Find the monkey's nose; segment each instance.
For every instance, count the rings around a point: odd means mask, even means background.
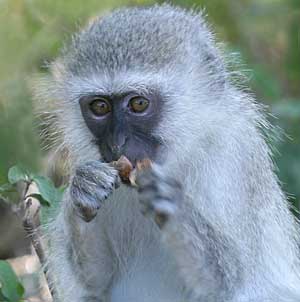
[[[110,147],[110,149],[113,160],[118,160],[120,158],[124,151],[124,144],[121,145],[117,144],[112,144]]]
[[[114,160],[118,160],[122,154],[123,151],[127,141],[127,138],[123,131],[120,131],[123,129],[115,129],[115,130],[112,134],[109,141],[108,142],[109,148],[111,152],[112,156]]]

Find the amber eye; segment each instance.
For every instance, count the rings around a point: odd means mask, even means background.
[[[140,113],[144,111],[148,108],[149,104],[149,101],[147,99],[140,97],[133,97],[129,102],[130,107],[132,110],[133,111],[137,113]]]
[[[111,106],[109,102],[107,100],[103,99],[94,99],[90,104],[90,108],[93,113],[97,116],[101,116],[105,115],[111,111]]]

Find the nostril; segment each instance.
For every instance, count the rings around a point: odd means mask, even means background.
[[[120,133],[114,133],[114,134],[108,142],[107,146],[108,146],[110,152],[114,160],[118,160],[119,158],[122,154],[123,151],[124,153],[125,146],[127,142],[127,138],[124,134]]]
[[[113,141],[111,145],[111,150],[114,152],[120,152],[127,142],[128,138],[127,137],[123,135],[118,135],[120,136],[115,136],[113,139]]]
[[[112,153],[117,154],[119,154],[121,149],[122,148],[118,145],[112,145],[111,148]]]
[[[113,160],[118,160],[122,154],[122,146],[115,144],[110,146],[111,154]]]

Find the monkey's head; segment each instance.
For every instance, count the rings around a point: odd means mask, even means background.
[[[65,48],[61,56],[53,65],[55,99],[59,100],[58,111],[66,142],[73,153],[82,158],[93,159],[99,157],[108,162],[115,160],[124,155],[134,164],[138,159],[149,158],[155,161],[164,161],[170,153],[182,157],[184,153],[189,157],[188,151],[199,137],[206,137],[213,122],[215,114],[214,104],[218,103],[225,88],[225,73],[222,60],[214,44],[213,39],[201,16],[192,12],[166,5],[147,8],[131,8],[118,10],[108,15],[95,20],[85,29],[74,37],[70,45]],[[187,152],[176,152],[179,148]]]

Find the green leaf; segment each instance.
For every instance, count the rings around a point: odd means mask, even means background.
[[[26,196],[28,198],[30,197],[38,199],[41,205],[49,207],[51,206],[50,202],[44,199],[42,195],[38,193],[34,193]]]
[[[6,302],[7,300],[3,295],[1,291],[1,287],[0,288],[0,301],[2,302]],[[1,286],[1,283],[0,285]]]
[[[49,178],[43,176],[33,175],[33,180],[37,185],[40,192],[39,192],[42,198],[43,198],[44,206],[46,201],[47,202],[49,207],[52,202],[60,202],[62,198],[64,190],[64,188],[56,188],[53,183]]]
[[[28,172],[22,167],[17,165],[10,168],[8,174],[8,179],[10,184],[15,184],[20,181],[30,181],[30,177]]]
[[[15,302],[19,301],[22,297],[24,293],[24,288],[20,282],[19,282],[18,278],[7,261],[0,260],[0,291],[2,295],[7,301],[11,302]]]

